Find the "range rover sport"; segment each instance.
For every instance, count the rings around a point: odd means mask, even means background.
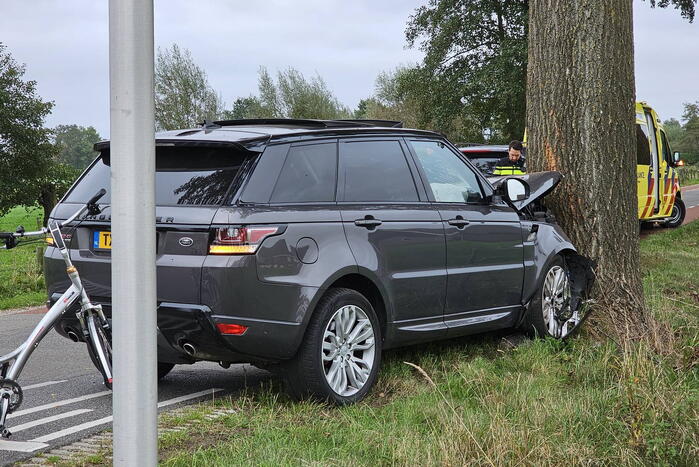
[[[282,368],[293,395],[310,395],[342,404],[362,399],[376,381],[383,349],[504,328],[521,327],[534,334],[562,338],[574,331],[584,319],[583,297],[589,284],[588,266],[558,226],[542,210],[540,199],[562,179],[557,171],[488,181],[448,140],[433,132],[400,128],[394,121],[240,120],[209,123],[200,128],[159,133],[156,137],[157,310],[141,310],[157,313],[159,377],[165,376],[175,365],[207,360],[227,364],[244,362]],[[110,265],[111,244],[109,199],[110,163],[109,141],[94,146],[100,154],[51,213],[52,219],[64,219],[100,188],[107,188],[101,215],[83,217],[78,227],[65,238],[90,296],[111,316]],[[55,301],[68,286],[58,250],[49,246],[45,255],[45,274],[50,301]],[[74,315],[68,312],[55,329],[64,336],[80,340]]]

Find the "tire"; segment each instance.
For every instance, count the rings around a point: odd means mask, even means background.
[[[571,310],[571,283],[568,268],[564,260],[560,255],[555,255],[545,269],[537,290],[530,304],[524,323],[525,330],[530,336],[539,338],[552,337],[556,339],[563,339],[575,333],[585,318],[579,315],[579,310]],[[566,281],[563,283],[556,282],[559,280]]]
[[[89,354],[93,363],[103,376],[104,384],[108,389],[112,389],[112,356],[111,337],[108,332],[101,324],[98,317],[94,314],[89,314],[86,318],[86,323],[88,330],[88,335],[86,339]],[[107,366],[107,368],[104,367],[100,355],[103,355]]]
[[[666,226],[670,228],[674,228],[679,227],[683,223],[686,213],[686,208],[684,202],[679,198],[675,198],[672,210],[669,218],[666,224]]]
[[[158,362],[157,365],[157,377],[158,381],[159,381],[167,375],[174,368],[175,364],[173,363]]]
[[[343,288],[332,288],[321,298],[309,323],[303,341],[295,358],[284,367],[285,377],[290,395],[298,400],[307,396],[341,405],[352,404],[363,399],[375,383],[379,370],[381,359],[382,341],[379,321],[372,306],[364,296],[354,290]],[[356,340],[347,342],[345,332],[349,329],[348,335],[356,334]],[[337,329],[344,323],[342,330]]]

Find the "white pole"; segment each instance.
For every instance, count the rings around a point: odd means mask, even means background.
[[[114,384],[113,410],[114,420],[114,466],[155,466],[157,462],[156,294],[155,243],[156,238],[154,193],[155,165],[153,83],[154,75],[153,0],[109,0],[110,111],[112,214],[112,303],[114,360],[113,364]]]

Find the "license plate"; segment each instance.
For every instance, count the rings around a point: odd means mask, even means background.
[[[103,231],[95,231],[93,234],[93,249],[111,249],[111,232]]]

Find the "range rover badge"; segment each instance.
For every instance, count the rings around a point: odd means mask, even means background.
[[[189,237],[181,237],[178,242],[179,242],[180,245],[184,247],[189,247],[194,243],[192,239]]]

